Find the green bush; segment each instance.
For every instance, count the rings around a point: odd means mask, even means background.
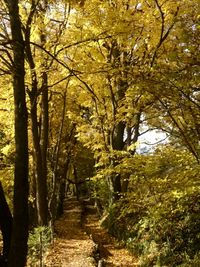
[[[50,245],[52,236],[51,228],[49,227],[39,226],[41,227],[34,228],[32,232],[29,234],[28,247],[29,250],[28,251],[29,262],[31,262],[30,266],[36,266],[36,263],[40,263],[40,266],[42,266],[43,258],[45,252],[49,245]]]
[[[200,226],[200,199],[199,176],[200,166],[196,164],[189,154],[181,150],[166,148],[166,150],[157,151],[155,155],[141,156],[137,159],[127,159],[125,163],[129,165],[129,170],[133,169],[130,179],[128,191],[123,197],[108,209],[108,215],[104,224],[109,230],[113,234],[125,243],[128,249],[136,255],[138,255],[140,266],[146,267],[157,266],[166,266],[170,267],[181,266],[200,266],[199,262]],[[138,160],[140,164],[137,167]],[[124,165],[121,165],[122,170]]]
[[[199,252],[194,256],[195,257],[191,259],[188,255],[185,255],[185,261],[184,263],[179,266],[181,267],[190,267],[188,266],[193,267],[199,267],[200,265],[200,252]]]
[[[199,252],[200,236],[200,195],[195,192],[192,194],[184,196],[177,200],[169,200],[161,205],[160,203],[149,209],[149,212],[136,223],[131,226],[131,230],[129,233],[129,237],[126,241],[127,246],[130,250],[138,255],[140,259],[141,266],[167,266],[174,267],[190,261],[197,261],[197,256]]]

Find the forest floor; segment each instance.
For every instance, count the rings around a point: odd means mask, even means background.
[[[130,267],[139,266],[136,259],[124,248],[120,246],[117,241],[100,226],[98,217],[93,206],[88,203],[83,205],[74,198],[68,198],[65,203],[64,214],[55,224],[55,230],[56,236],[53,244],[46,255],[44,267],[121,267]]]

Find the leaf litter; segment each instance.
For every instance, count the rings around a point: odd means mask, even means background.
[[[100,226],[98,217],[92,208],[83,207],[81,203],[74,198],[70,198],[65,201],[64,208],[64,213],[62,217],[55,222],[55,238],[53,243],[46,254],[44,262],[44,267],[94,267],[98,266],[107,267],[130,267],[139,266],[136,259],[124,248],[119,246],[118,242]]]

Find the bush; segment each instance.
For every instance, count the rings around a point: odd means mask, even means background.
[[[130,250],[138,255],[140,259],[141,266],[168,266],[172,267],[179,266],[184,263],[195,262],[199,261],[199,256],[200,232],[200,227],[199,223],[200,219],[200,194],[193,192],[192,194],[184,196],[177,200],[169,200],[165,203],[160,203],[149,209],[149,212],[136,223],[131,226],[131,230],[129,233],[129,237],[126,241],[127,246]],[[192,264],[193,265],[184,265],[187,266],[196,266]]]
[[[43,262],[43,257],[46,250],[50,244],[52,235],[51,229],[50,227],[46,227],[42,226],[40,227],[34,228],[32,232],[29,234],[28,247],[29,248],[28,252],[29,262],[31,262],[30,265],[35,267],[37,262],[38,263],[39,263],[41,267]]]
[[[139,159],[127,159],[125,163],[129,168],[132,173],[130,177],[128,192],[121,197],[121,199],[108,208],[108,214],[103,224],[109,229],[109,231],[125,243],[129,250],[139,256],[140,266],[144,267],[159,266],[166,266],[170,267],[181,266],[200,266],[199,262],[200,226],[200,201],[199,178],[200,167],[191,157],[188,153],[182,150],[167,148],[165,150],[157,151],[155,155],[140,156]],[[123,168],[124,161],[120,168],[124,169]]]

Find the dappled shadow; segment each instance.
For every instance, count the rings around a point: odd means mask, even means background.
[[[55,235],[56,235],[53,246],[50,249],[46,257],[45,264],[46,267],[95,267],[96,263],[93,257],[92,257],[95,245],[94,243],[88,236],[81,227],[82,209],[80,203],[76,200],[72,198],[66,200],[64,205],[65,209],[63,216],[55,222]]]
[[[131,255],[129,253],[125,248],[119,246],[119,245],[114,237],[110,235],[107,231],[100,226],[98,217],[96,214],[95,208],[89,204],[90,203],[85,202],[84,219],[84,226],[86,231],[98,246],[99,259],[104,259],[104,265],[102,266],[109,267],[128,267],[139,266],[136,259]]]
[[[82,206],[76,199],[67,199],[64,204],[65,210],[63,215],[55,224],[55,229],[56,237],[53,245],[46,256],[45,267],[96,267],[98,260],[104,260],[104,267],[131,267],[138,266],[136,260],[125,249],[120,247],[114,238],[103,229],[99,224],[99,220],[94,207],[83,200]]]

